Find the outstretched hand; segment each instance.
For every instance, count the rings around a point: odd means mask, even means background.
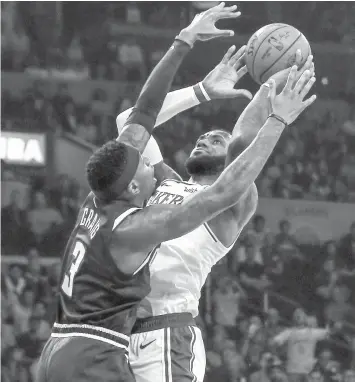
[[[230,47],[221,61],[204,79],[202,83],[207,93],[211,99],[218,99],[235,98],[239,96],[244,96],[252,100],[252,95],[248,90],[242,89],[234,89],[234,87],[241,78],[247,73],[247,69],[244,63],[245,46],[241,47],[236,53],[236,46]]]
[[[294,65],[298,66],[298,69],[295,80],[297,81],[302,75],[306,70],[309,70],[313,76],[315,72],[315,67],[313,61],[313,55],[308,56],[306,61],[302,67],[302,54],[299,48],[296,52],[295,61]],[[282,90],[286,83],[292,67],[290,67],[276,73],[269,78],[274,80],[276,84],[276,89],[278,93]]]
[[[218,5],[207,10],[201,13],[196,15],[189,26],[182,30],[179,35],[179,38],[187,43],[192,46],[196,40],[204,41],[212,39],[218,37],[230,37],[234,35],[234,32],[231,30],[222,30],[217,28],[215,24],[218,20],[225,19],[234,19],[240,16],[241,12],[236,12],[237,7],[236,5],[228,7],[225,7],[225,3],[223,2]]]
[[[313,95],[304,101],[303,100],[309,92],[316,80],[313,72],[309,70],[304,71],[300,78],[298,78],[297,71],[297,66],[293,66],[291,69],[285,86],[280,94],[276,96],[276,83],[274,79],[270,79],[267,83],[269,87],[269,96],[272,112],[285,120],[289,124],[295,121],[298,116],[309,106],[315,101],[317,95]]]

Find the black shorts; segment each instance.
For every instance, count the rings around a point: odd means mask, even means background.
[[[53,333],[45,346],[39,361],[36,382],[136,382],[128,362],[128,354],[127,349],[121,348],[107,342],[85,336],[73,336],[53,337]]]

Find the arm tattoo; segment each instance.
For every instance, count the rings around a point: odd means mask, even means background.
[[[150,134],[142,125],[136,124],[131,124],[126,126],[122,133],[118,136],[117,141],[130,145],[137,149],[142,154],[150,138]]]
[[[266,122],[267,118],[271,111],[268,97],[267,96],[269,91],[262,86],[252,100],[247,106],[242,113],[238,119],[233,129],[232,135],[233,139],[230,145],[231,146],[235,140],[235,142],[239,141],[239,144],[243,144],[245,148],[253,141],[263,125]],[[235,154],[239,155],[241,151],[236,150],[234,154],[231,154],[232,160],[236,158]]]

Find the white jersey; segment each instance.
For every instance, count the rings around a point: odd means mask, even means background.
[[[190,312],[195,318],[198,314],[198,307],[201,290],[211,269],[221,258],[227,254],[233,245],[227,248],[220,242],[206,223],[193,231],[181,237],[162,243],[150,268],[151,278],[151,291],[139,308],[138,318],[174,313]],[[148,205],[159,204],[179,205],[188,197],[202,189],[208,187],[197,184],[173,180],[165,180],[158,188],[153,196],[149,199]]]

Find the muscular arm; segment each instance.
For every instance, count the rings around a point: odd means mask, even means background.
[[[147,207],[133,215],[127,217],[115,231],[116,238],[124,248],[132,252],[149,251],[162,242],[170,240],[184,235],[238,202],[254,181],[260,172],[277,142],[284,128],[283,124],[274,119],[268,119],[259,133],[250,146],[235,160],[227,167],[212,186],[197,193],[185,200],[183,204],[177,206],[169,205],[154,205]]]
[[[146,82],[131,113],[126,122],[122,132],[116,140],[130,145],[136,148],[142,153],[148,143],[158,115],[168,91],[170,89],[173,78],[183,59],[190,50],[190,46],[183,42],[175,40],[172,46],[156,66]]]

